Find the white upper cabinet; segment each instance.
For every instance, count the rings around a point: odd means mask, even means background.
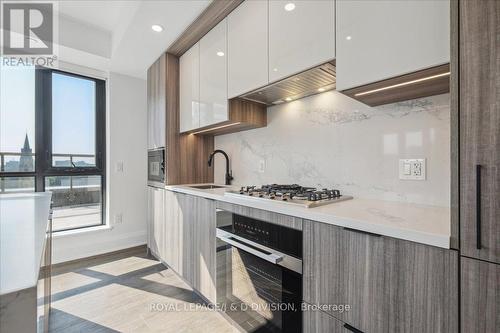
[[[227,85],[227,21],[224,19],[202,38],[199,43],[200,51],[200,73],[199,77],[200,81],[200,107],[199,112],[200,120],[199,127],[203,127],[222,122],[228,120]]]
[[[337,0],[337,29],[336,34],[337,56],[336,62],[337,84],[337,90],[344,90],[442,64],[448,63],[450,58],[450,3],[446,0],[423,1],[419,0],[411,1],[383,1],[361,0],[353,1]]]
[[[199,51],[200,53],[199,43],[194,45],[180,57],[180,132],[184,132],[198,128],[200,125],[200,75],[200,62]]]
[[[300,1],[286,0],[271,0],[269,4],[269,78],[271,82],[291,75],[335,58],[335,4],[333,0],[304,0]]]
[[[228,17],[228,97],[232,98],[255,89],[259,87],[264,86],[268,83],[268,0],[247,0],[235,9]]]

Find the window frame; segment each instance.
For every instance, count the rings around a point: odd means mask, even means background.
[[[36,124],[42,124],[42,126],[35,126],[36,130],[36,155],[40,157],[36,166],[36,188],[45,191],[45,178],[52,176],[101,176],[101,223],[97,224],[58,230],[56,232],[81,229],[103,225],[105,225],[106,207],[106,106],[106,83],[104,80],[82,75],[54,69],[42,68],[37,68],[36,73],[36,97],[35,101]],[[95,145],[96,163],[95,167],[54,167],[52,164],[52,74],[55,73],[90,80],[95,82]]]
[[[36,125],[41,124],[43,126],[35,126],[37,163],[35,163],[36,169],[36,191],[45,191],[45,181],[46,177],[55,176],[101,176],[101,223],[97,224],[58,230],[56,232],[81,229],[98,226],[105,225],[106,209],[106,82],[105,80],[60,70],[44,68],[37,68],[35,76],[35,85],[36,89],[35,98],[35,103]],[[95,145],[96,163],[95,167],[56,167],[52,165],[52,74],[55,73],[88,80],[95,82]]]
[[[40,138],[43,142],[44,147],[41,156],[41,161],[45,175],[61,175],[61,173],[68,175],[72,174],[83,175],[91,175],[103,173],[105,169],[105,118],[106,98],[105,93],[106,85],[104,80],[58,70],[45,68],[36,72],[42,77],[40,79],[42,84],[38,85],[40,88],[40,105],[37,98],[36,109],[40,109],[43,114],[43,125],[44,133],[42,133]],[[79,166],[71,167],[59,167],[53,166],[52,161],[53,154],[52,149],[52,75],[54,73],[87,80],[95,82],[95,143],[96,165],[91,167],[83,167]]]
[[[34,171],[20,171],[12,172],[0,171],[0,178],[23,177],[34,177],[35,188],[35,192],[41,192],[45,191],[45,181],[46,177],[55,176],[100,176],[101,182],[101,221],[99,224],[76,227],[54,231],[56,233],[71,230],[76,230],[105,225],[106,223],[106,81],[102,79],[55,69],[51,69],[38,66],[35,69],[35,136],[34,159]],[[96,165],[91,167],[56,167],[52,166],[52,74],[55,73],[95,81],[95,155]]]

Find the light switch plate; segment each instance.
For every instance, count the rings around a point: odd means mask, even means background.
[[[426,180],[426,159],[399,159],[399,179],[404,180]]]
[[[117,162],[116,161],[115,169],[117,173],[122,173],[123,171],[123,162],[121,161]]]

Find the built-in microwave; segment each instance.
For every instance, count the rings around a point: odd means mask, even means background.
[[[163,187],[165,184],[165,176],[166,172],[165,161],[165,148],[159,148],[155,149],[148,150],[148,185],[150,186]]]

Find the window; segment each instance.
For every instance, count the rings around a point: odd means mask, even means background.
[[[35,171],[36,157],[34,149],[35,141],[35,67],[23,67],[17,68],[2,66],[0,74],[0,193],[9,193],[35,191]]]
[[[43,115],[44,130],[41,138],[45,152],[42,159],[43,173],[43,185],[44,189],[53,193],[53,230],[58,231],[99,225],[104,223],[104,207],[105,161],[103,157],[105,153],[105,82],[101,80],[53,70],[38,70],[38,80],[43,83],[38,90],[39,96],[39,105]]]
[[[18,68],[6,69],[2,68],[1,96],[2,100],[0,147],[1,166],[0,175],[0,193],[35,191],[51,191],[53,195],[53,231],[59,231],[104,224],[105,181],[105,81],[97,79],[50,69],[32,68],[26,70]]]

